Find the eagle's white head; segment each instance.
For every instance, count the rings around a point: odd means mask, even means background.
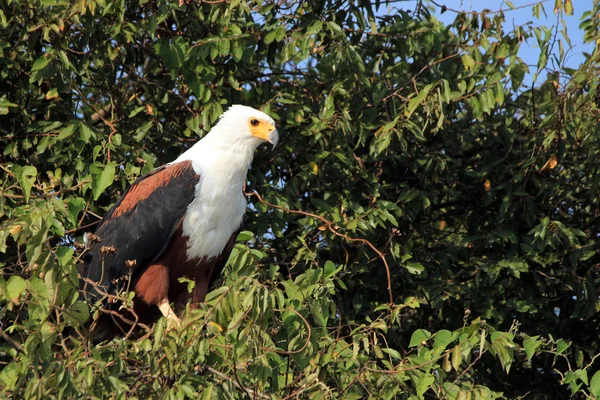
[[[218,122],[209,133],[209,135],[219,136],[223,140],[231,140],[252,143],[255,147],[265,141],[269,142],[275,147],[279,140],[279,136],[273,119],[266,114],[251,107],[240,105],[232,105],[228,110],[223,113]]]
[[[254,151],[261,143],[268,142],[275,146],[279,140],[279,135],[273,119],[265,113],[250,107],[241,105],[233,105],[222,114],[222,115],[206,136],[179,157],[175,162],[190,160],[202,163],[204,159],[208,162],[215,158],[220,158],[222,162],[236,162],[245,169],[252,160]]]

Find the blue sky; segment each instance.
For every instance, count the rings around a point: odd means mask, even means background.
[[[579,27],[582,15],[586,11],[591,11],[593,0],[572,0],[574,11],[573,15],[564,17],[567,27],[567,31],[573,47],[568,54],[566,66],[573,68],[578,67],[584,60],[583,52],[591,52],[593,48],[592,44],[583,44],[583,32]],[[507,30],[511,30],[512,26],[516,26],[531,22],[535,25],[557,26],[558,20],[553,11],[554,5],[554,0],[547,0],[543,3],[546,11],[547,17],[540,13],[540,20],[536,19],[532,12],[532,6],[505,12]],[[491,10],[508,9],[503,1],[495,0],[435,0],[438,4],[445,5],[450,9],[470,11],[481,11],[486,8]],[[520,55],[530,66],[530,74],[526,80],[527,85],[531,83],[535,72],[539,54],[539,50],[535,39],[531,39],[526,43],[522,45]],[[450,23],[456,17],[456,13],[447,10],[444,14],[436,16],[444,23]],[[515,7],[523,6],[534,3],[534,0],[511,0]],[[401,8],[410,8],[409,4],[414,2],[410,1]],[[543,82],[543,74],[538,79],[538,83]],[[558,53],[558,45],[553,49]]]

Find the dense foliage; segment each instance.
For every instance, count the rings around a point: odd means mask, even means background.
[[[219,1],[1,0],[0,5],[0,305],[0,394],[8,398],[185,398],[446,398],[451,399],[600,397],[600,271],[599,149],[600,3],[596,0],[580,25],[594,50],[579,69],[565,68],[570,42],[560,19],[572,10],[571,0],[557,1],[555,10],[533,5],[533,14],[556,12],[559,22],[555,28],[531,24],[506,29],[511,10],[465,14],[426,2],[316,0],[304,1]],[[81,300],[77,291],[77,264],[82,252],[82,235],[93,227],[133,179],[176,157],[206,133],[227,105],[239,103],[260,107],[276,119],[283,137],[278,149],[259,148],[246,186],[252,205],[223,278],[201,309],[188,314],[181,330],[165,330],[164,322],[108,342],[93,344],[85,335],[87,323],[99,313]],[[542,51],[538,65],[528,66],[517,55],[525,40],[537,44]],[[432,12],[456,13],[454,22],[446,27]],[[534,88],[522,83],[529,72],[536,78]]]

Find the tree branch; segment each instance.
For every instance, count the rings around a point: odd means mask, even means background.
[[[391,277],[390,268],[384,254],[368,240],[361,238],[351,238],[346,234],[338,232],[338,228],[334,223],[319,215],[298,210],[293,210],[267,202],[262,197],[258,192],[254,191],[250,193],[245,192],[245,195],[250,197],[254,196],[262,203],[272,208],[275,208],[289,213],[303,215],[317,219],[321,221],[325,224],[327,229],[337,236],[345,239],[350,242],[366,244],[368,246],[379,256],[384,264],[386,270],[387,280],[387,287],[389,298],[389,303],[393,306],[394,300],[391,285]]]

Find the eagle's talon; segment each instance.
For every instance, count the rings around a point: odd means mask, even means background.
[[[175,313],[170,306],[169,302],[165,299],[159,306],[159,308],[162,314],[167,320],[167,330],[175,329],[181,326],[181,321]]]

